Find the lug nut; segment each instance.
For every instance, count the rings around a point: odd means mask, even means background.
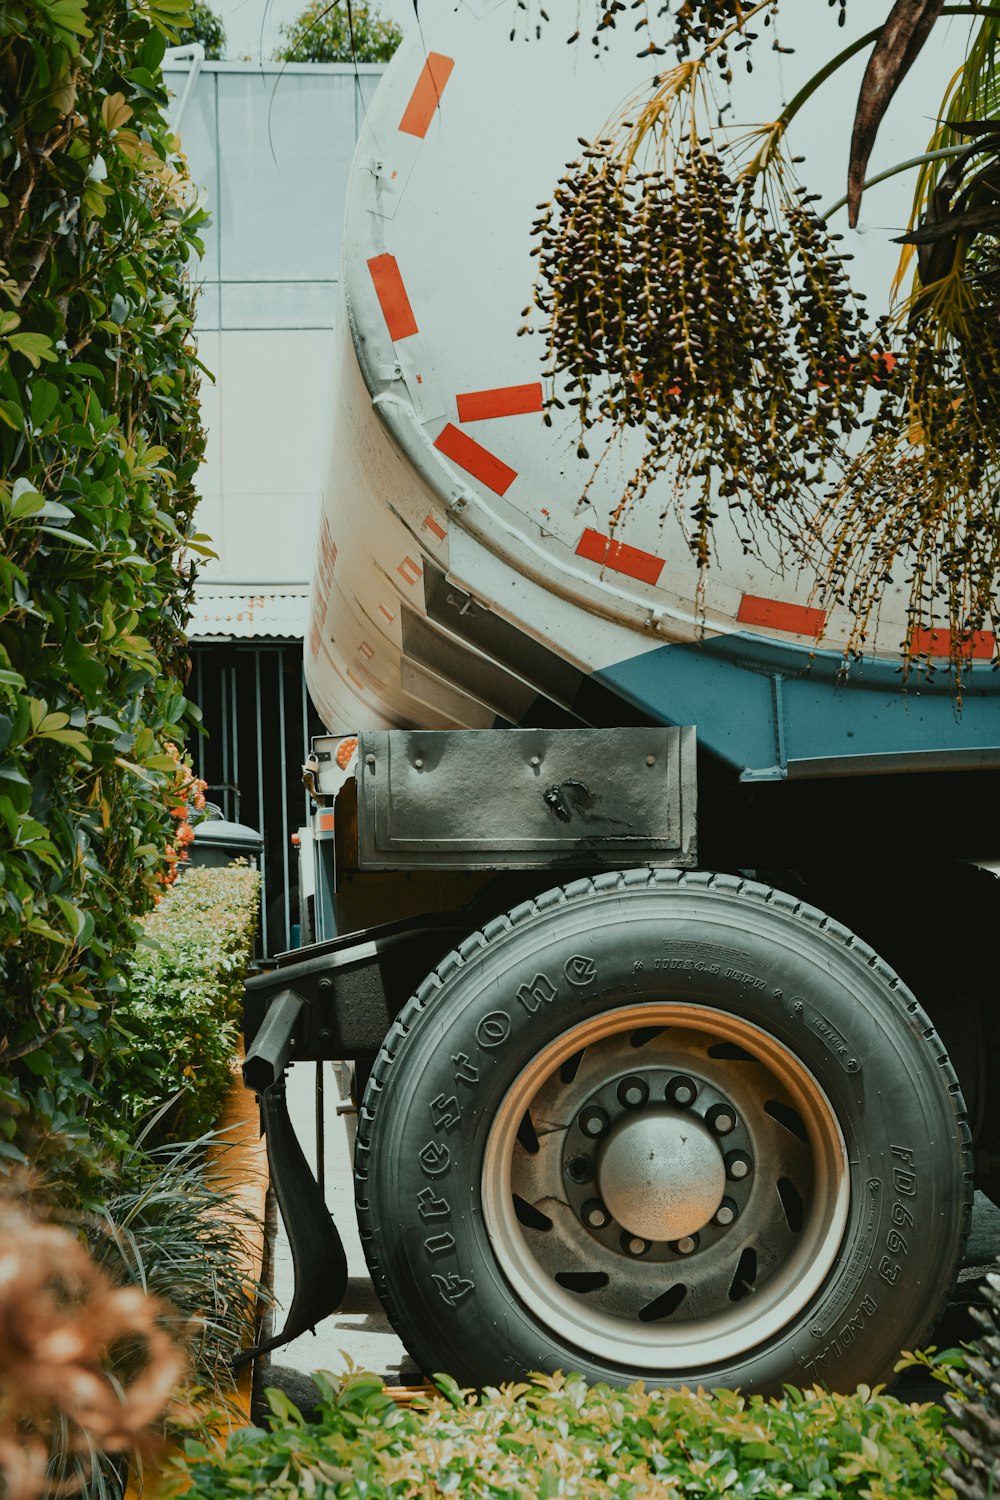
[[[710,1129],[715,1134],[721,1136],[731,1133],[736,1128],[737,1120],[735,1112],[730,1106],[723,1104],[716,1104],[706,1112],[705,1119]]]
[[[573,1155],[565,1164],[565,1174],[572,1181],[579,1184],[583,1184],[592,1180],[594,1175],[593,1163],[587,1158],[581,1155]]]
[[[585,1224],[592,1229],[603,1229],[610,1223],[611,1216],[602,1202],[593,1198],[584,1204],[581,1212],[581,1216]]]
[[[715,1215],[713,1221],[717,1226],[727,1227],[733,1223],[738,1216],[738,1208],[734,1201],[728,1198],[724,1198]]]
[[[642,1078],[632,1075],[622,1080],[619,1084],[617,1090],[617,1096],[619,1101],[625,1108],[634,1109],[642,1108],[646,1103],[648,1098],[648,1086]]]
[[[674,1243],[673,1247],[676,1252],[682,1255],[690,1255],[698,1248],[699,1238],[696,1234],[683,1237]]]
[[[752,1170],[752,1162],[750,1158],[745,1152],[737,1150],[726,1153],[725,1164],[727,1175],[730,1179],[738,1181],[746,1178]]]
[[[637,1257],[645,1255],[651,1247],[651,1242],[645,1239],[631,1234],[627,1231],[623,1231],[621,1238],[621,1246],[630,1256]]]
[[[694,1080],[686,1075],[677,1075],[668,1084],[665,1091],[665,1096],[668,1104],[680,1108],[688,1108],[693,1104],[697,1096],[697,1086]]]
[[[602,1135],[607,1129],[609,1125],[609,1117],[606,1111],[599,1106],[589,1106],[581,1111],[578,1121],[580,1128],[584,1134],[592,1138],[596,1138]]]

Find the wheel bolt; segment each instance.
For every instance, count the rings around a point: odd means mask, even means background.
[[[592,1138],[597,1138],[605,1132],[609,1125],[609,1117],[605,1110],[598,1106],[589,1106],[580,1112],[578,1123],[584,1134]]]
[[[587,1158],[581,1155],[573,1155],[565,1164],[565,1174],[572,1181],[579,1184],[583,1184],[593,1179],[594,1173],[593,1163]]]
[[[603,1229],[610,1223],[611,1216],[601,1200],[592,1199],[584,1204],[581,1213],[583,1220],[587,1226],[593,1229]]]
[[[698,1235],[690,1235],[683,1237],[674,1243],[673,1247],[678,1254],[685,1255],[690,1255],[698,1248],[699,1240]]]
[[[732,1108],[724,1104],[717,1104],[707,1111],[705,1118],[710,1129],[715,1134],[719,1136],[727,1135],[735,1129],[737,1122],[736,1114]]]
[[[641,1108],[646,1104],[648,1097],[648,1086],[642,1078],[632,1075],[622,1080],[619,1084],[617,1090],[617,1096],[620,1103],[625,1107],[631,1109]]]
[[[623,1230],[621,1238],[621,1246],[630,1256],[639,1257],[645,1255],[651,1247],[651,1242]]]
[[[714,1223],[722,1227],[727,1227],[734,1222],[738,1214],[738,1208],[734,1201],[728,1198],[724,1198],[714,1217]]]
[[[727,1153],[725,1160],[726,1171],[729,1178],[737,1181],[745,1179],[752,1170],[752,1162],[750,1158],[745,1152],[737,1150]]]
[[[686,1075],[677,1075],[668,1084],[665,1091],[665,1096],[668,1103],[679,1108],[688,1108],[693,1104],[697,1096],[697,1086],[694,1080]]]

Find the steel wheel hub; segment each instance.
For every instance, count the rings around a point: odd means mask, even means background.
[[[707,1127],[690,1114],[664,1108],[646,1111],[622,1122],[609,1138],[600,1155],[597,1179],[602,1199],[616,1221],[635,1236],[652,1241],[679,1240],[702,1229],[718,1211],[725,1192],[726,1170],[718,1144]]]
[[[844,1138],[828,1098],[804,1063],[772,1035],[732,1014],[682,1002],[660,1002],[610,1011],[573,1027],[544,1047],[515,1079],[498,1110],[487,1140],[482,1177],[483,1214],[496,1259],[514,1295],[552,1334],[619,1367],[683,1375],[733,1360],[777,1335],[800,1315],[820,1289],[837,1259],[847,1222],[851,1184]]]

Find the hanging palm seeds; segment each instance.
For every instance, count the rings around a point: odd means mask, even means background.
[[[612,520],[618,522],[658,479],[680,506],[699,565],[709,561],[715,506],[722,501],[735,513],[746,546],[761,521],[785,544],[796,545],[817,506],[811,490],[859,424],[877,363],[839,256],[779,149],[772,144],[766,192],[694,126],[698,63],[685,63],[671,72],[629,125],[590,146],[567,169],[537,227],[540,277],[535,302],[546,320],[551,394],[578,406],[581,447],[608,454],[630,429],[641,429],[644,440],[640,459]]]
[[[731,79],[731,62],[777,14],[777,0],[682,0],[657,11],[676,27],[668,46],[648,42],[648,50],[679,59],[569,164],[535,228],[539,266],[535,303],[545,326],[550,403],[577,407],[580,455],[594,459],[589,488],[612,452],[628,453],[631,471],[609,520],[614,530],[639,503],[678,513],[699,568],[710,563],[716,517],[727,509],[745,548],[760,556],[764,547],[809,569],[817,581],[817,602],[845,604],[855,619],[848,655],[864,648],[886,587],[907,590],[909,624],[901,652],[926,666],[946,633],[958,686],[967,660],[1000,634],[994,600],[1000,548],[995,518],[1000,482],[996,412],[1000,403],[999,251],[1000,16],[984,13],[917,175],[914,210],[893,294],[913,266],[914,290],[882,319],[867,319],[850,286],[844,257],[783,149],[787,125],[827,77],[877,39],[882,51],[866,73],[856,122],[849,191],[853,213],[863,190],[859,130],[866,158],[885,105],[942,10],[939,0],[895,0],[884,26],[857,38],[806,83],[773,121],[738,136],[721,130],[718,85]],[[605,30],[622,21],[622,0],[598,0]],[[652,28],[642,0],[636,0],[638,34]],[[829,0],[843,22],[843,0]]]

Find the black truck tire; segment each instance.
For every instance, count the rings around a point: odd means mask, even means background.
[[[967,1231],[972,1197],[968,1127],[955,1072],[919,1004],[887,965],[843,926],[786,894],[733,876],[641,869],[580,880],[523,904],[468,938],[428,977],[394,1023],[371,1074],[359,1118],[355,1181],[361,1237],[377,1291],[403,1341],[426,1373],[445,1372],[474,1387],[560,1369],[619,1384],[734,1386],[765,1393],[816,1382],[840,1389],[889,1378],[900,1349],[917,1347],[943,1309]]]

